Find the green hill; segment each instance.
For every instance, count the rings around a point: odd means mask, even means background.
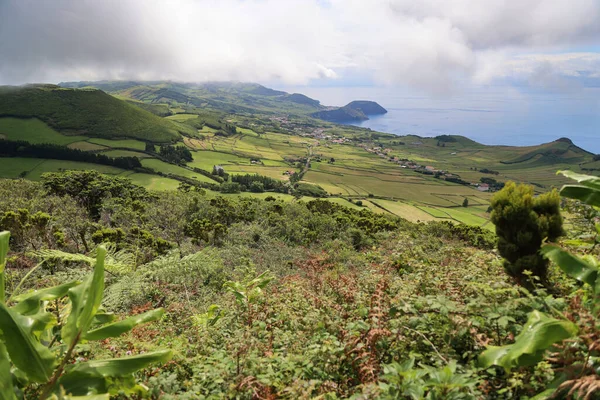
[[[345,107],[360,111],[366,115],[378,115],[387,113],[387,110],[377,103],[372,101],[366,101],[356,100],[358,101],[353,101],[346,105]]]
[[[562,138],[555,141],[537,146],[532,146],[530,151],[524,153],[515,158],[501,161],[502,164],[507,164],[533,163],[538,164],[555,164],[559,161],[573,163],[580,163],[586,161],[591,154],[584,150],[573,144],[571,140],[566,138]]]
[[[368,120],[368,118],[362,111],[345,106],[343,107],[327,110],[317,112],[310,114],[311,117],[320,119],[331,122],[337,122],[341,123],[346,122],[353,122],[365,120]]]
[[[37,85],[22,87],[0,87],[0,117],[33,118],[38,118],[56,130],[66,135],[84,135],[89,137],[112,138],[132,138],[156,142],[172,142],[178,140],[181,134],[193,135],[195,131],[184,126],[174,124],[134,105],[118,99],[99,90],[93,89],[67,89],[52,85]]]

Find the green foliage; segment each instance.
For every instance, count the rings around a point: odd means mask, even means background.
[[[0,393],[7,399],[17,399],[22,390],[34,391],[40,399],[57,398],[66,394],[75,396],[126,393],[142,393],[145,389],[135,383],[134,373],[152,363],[167,361],[171,356],[170,351],[160,351],[137,356],[98,361],[72,362],[77,346],[86,341],[103,340],[110,337],[116,337],[131,330],[139,324],[155,321],[162,316],[163,310],[156,310],[118,322],[106,324],[98,323],[104,286],[104,259],[106,251],[99,247],[93,273],[83,283],[73,282],[50,288],[23,294],[5,302],[4,295],[0,301],[0,324],[2,328],[0,339],[0,369],[3,373],[0,379]],[[63,300],[66,295],[71,307],[65,307],[69,312],[62,315],[49,312],[47,302]],[[4,264],[8,247],[8,233],[0,233],[0,276],[5,277]],[[62,320],[60,326],[58,318]]]
[[[468,198],[464,198],[463,202],[462,203],[462,207],[468,207],[469,203]]]
[[[491,216],[491,220],[496,227],[496,233],[498,237],[498,250],[505,260],[504,265],[506,272],[520,284],[531,286],[525,275],[525,271],[531,272],[546,284],[547,278],[547,262],[539,253],[542,243],[546,239],[553,241],[563,234],[562,225],[563,220],[560,211],[560,200],[557,190],[535,197],[533,187],[509,182],[504,189],[494,196],[491,203],[493,210]]]
[[[575,303],[576,308],[560,319],[554,318],[538,311],[531,313],[523,330],[515,339],[513,344],[500,347],[491,346],[481,355],[479,360],[482,366],[487,367],[493,365],[501,366],[508,371],[513,368],[535,365],[548,356],[547,351],[551,349],[556,350],[551,359],[562,372],[553,383],[549,384],[547,390],[540,394],[540,398],[576,395],[579,398],[592,398],[600,389],[594,383],[597,379],[597,366],[595,360],[598,355],[596,338],[598,322],[597,311],[600,306],[600,293],[599,264],[597,259],[590,255],[579,257],[554,245],[545,245],[540,253],[555,263],[569,276],[585,284],[592,294],[589,302]],[[582,185],[566,185],[561,190],[561,195],[585,201],[597,207],[597,196],[600,192],[600,178],[564,172],[562,173],[578,181]],[[569,338],[569,346],[559,344]],[[581,317],[574,319],[573,313]]]
[[[246,310],[250,304],[254,303],[262,296],[263,290],[273,279],[273,277],[268,270],[256,277],[247,281],[240,282],[234,281],[226,281],[223,286],[226,290],[234,295],[238,306]]]
[[[103,201],[107,198],[111,197],[123,203],[128,203],[136,201],[146,201],[151,197],[146,190],[139,186],[132,184],[130,180],[119,177],[113,177],[101,174],[95,171],[69,171],[64,173],[47,173],[42,176],[43,185],[50,194],[54,194],[60,196],[68,195],[76,199],[81,205],[85,207],[92,217],[97,218]]]
[[[193,160],[192,154],[188,148],[183,146],[164,145],[160,147],[159,155],[163,158],[168,162],[180,165],[184,165],[189,162]]]
[[[219,187],[219,191],[222,193],[227,193],[231,194],[232,193],[240,193],[241,191],[241,186],[239,183],[235,182],[223,182]]]
[[[535,311],[530,314],[524,330],[515,338],[515,343],[510,345],[499,347],[490,347],[480,356],[479,361],[483,367],[488,367],[492,365],[497,365],[503,367],[506,371],[519,366],[528,366],[536,364],[542,360],[546,351],[555,344],[571,337],[577,333],[577,328],[572,322],[564,320],[559,320],[550,317],[538,311]]]
[[[415,368],[415,359],[410,359],[402,363],[395,363],[384,366],[383,382],[379,384],[381,392],[377,398],[388,399],[446,399],[451,400],[476,399],[481,395],[477,389],[478,381],[471,373],[461,373],[457,371],[457,364],[453,362],[441,368],[424,367]]]

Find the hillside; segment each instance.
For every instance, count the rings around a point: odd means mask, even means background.
[[[377,103],[372,101],[363,101],[357,100],[359,101],[353,101],[346,105],[345,107],[360,111],[366,115],[379,115],[387,113],[387,110]]]
[[[102,91],[93,89],[67,89],[51,85],[42,86],[10,87],[0,87],[0,117],[37,118],[56,130],[67,135],[82,135],[90,137],[107,138],[132,138],[156,142],[170,142],[178,140],[181,134],[194,134],[194,131],[174,124],[136,106],[109,95]]]
[[[340,123],[357,122],[369,119],[368,115],[378,115],[387,113],[387,110],[382,107],[377,103],[372,101],[353,101],[345,106],[321,111],[310,114],[312,117],[321,119],[326,121]]]
[[[311,117],[320,119],[331,122],[341,123],[352,122],[356,122],[366,120],[369,118],[359,109],[356,109],[346,106],[344,107],[336,108],[317,112],[310,114]]]

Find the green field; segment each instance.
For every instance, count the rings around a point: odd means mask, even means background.
[[[175,190],[179,187],[180,182],[176,180],[164,177],[142,173],[133,173],[135,174],[126,175],[127,178],[132,180],[132,182],[138,185],[143,186],[148,189],[151,190],[163,191],[168,190]]]
[[[67,147],[74,149],[77,149],[85,151],[92,151],[103,150],[107,149],[107,147],[87,141],[80,141],[69,144]]]
[[[58,160],[48,160],[15,158],[18,165],[24,167],[31,167],[25,177],[32,180],[39,180],[44,172],[56,172],[68,170],[95,170],[102,173],[114,175],[117,175],[123,172],[123,170],[115,167],[81,162]],[[5,157],[0,160],[7,160]],[[33,163],[34,160],[37,163]]]
[[[126,150],[111,150],[109,151],[105,151],[100,154],[102,154],[111,157],[137,157],[141,159],[144,158],[150,158],[151,156],[145,153],[138,152]]]
[[[44,163],[45,160],[30,158],[9,157],[7,158],[0,158],[0,178],[17,178],[26,174],[40,164]]]
[[[145,143],[141,141],[131,139],[119,140],[113,140],[94,138],[89,140],[90,143],[96,144],[112,148],[125,148],[135,150],[145,150]]]
[[[167,174],[171,174],[188,178],[198,180],[196,181],[203,182],[216,183],[215,181],[203,175],[187,169],[152,158],[153,159],[146,159],[142,160],[142,165],[145,167],[154,169],[155,171],[159,171]]]
[[[87,139],[85,136],[68,136],[61,134],[50,127],[45,123],[36,118],[24,118],[0,117],[0,133],[1,137],[10,140],[25,140],[31,143],[49,143],[61,145],[66,145]]]

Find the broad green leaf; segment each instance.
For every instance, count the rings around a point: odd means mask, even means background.
[[[126,376],[140,370],[153,363],[170,361],[173,353],[169,350],[162,350],[160,351],[152,352],[129,357],[111,359],[87,361],[75,365],[68,373],[78,372],[86,374],[90,376],[117,377]]]
[[[480,355],[478,360],[480,365],[484,367],[488,367],[493,365],[497,365],[505,367],[503,360],[507,355],[512,345],[505,346],[488,346],[484,352]]]
[[[89,286],[86,291],[87,296],[86,296],[84,305],[80,316],[79,317],[78,325],[82,332],[86,332],[91,324],[94,317],[100,306],[102,299],[104,288],[104,259],[106,255],[106,249],[100,245],[97,250],[97,257],[93,275],[92,275]]]
[[[105,394],[95,394],[79,396],[70,396],[72,395],[63,396],[62,399],[67,400],[109,400],[111,396],[107,393]]]
[[[10,361],[4,343],[0,341],[0,399],[7,400],[17,400],[13,387]]]
[[[6,231],[2,231],[4,232],[0,232],[0,273],[3,273],[6,263],[6,258],[8,253],[9,247],[10,232]]]
[[[497,365],[509,370],[514,367],[532,365],[540,361],[543,357],[544,352],[556,343],[573,336],[577,333],[577,327],[569,321],[554,319],[538,311],[534,311],[529,314],[528,320],[522,331],[516,338],[513,344],[501,347],[491,346],[479,356],[479,363],[484,367],[488,367],[492,365]]]
[[[571,179],[575,180],[582,185],[590,188],[600,190],[600,177],[576,173],[572,171],[568,170],[565,170],[557,172]]]
[[[68,295],[71,305],[71,310],[67,319],[61,330],[61,336],[64,342],[70,345],[77,337],[80,331],[78,328],[78,318],[81,312],[84,291],[88,283],[87,279],[83,284],[76,286],[68,290]]]
[[[61,285],[45,289],[35,291],[17,296],[15,299],[16,305],[10,308],[19,313],[25,315],[37,313],[40,310],[40,302],[54,300],[66,296],[69,290],[69,289],[81,283],[76,281],[66,283]]]
[[[559,247],[552,245],[546,245],[541,249],[541,253],[546,257],[558,265],[566,274],[575,279],[590,285],[594,290],[597,283],[599,270],[594,266],[562,249]]]
[[[68,294],[71,304],[71,311],[66,323],[63,327],[61,333],[63,340],[70,345],[82,334],[87,331],[94,319],[95,315],[100,307],[104,286],[104,257],[107,251],[100,245],[97,250],[97,259],[93,274],[82,284],[69,289]]]
[[[51,351],[36,340],[32,334],[32,330],[36,322],[33,318],[21,315],[11,310],[4,305],[0,303],[0,325],[2,332],[2,339],[7,346],[7,350],[12,361],[15,366],[27,374],[30,380],[42,383],[47,381],[51,376],[55,362],[55,358]]]
[[[108,312],[98,311],[94,317],[94,321],[93,321],[92,325],[99,325],[106,324],[112,322],[116,319],[116,317],[113,312]]]
[[[8,253],[9,245],[10,234],[7,230],[0,233],[0,303],[5,303],[5,274],[4,272],[6,264],[6,258]]]
[[[118,322],[107,325],[87,332],[83,338],[86,340],[103,340],[112,337],[117,337],[122,334],[129,331],[138,325],[160,319],[164,314],[164,309],[156,309],[148,312],[130,317]]]
[[[589,205],[600,207],[600,190],[584,186],[578,185],[566,185],[561,188],[560,194],[561,196],[579,200]]]
[[[26,316],[34,320],[31,327],[31,332],[39,341],[41,334],[57,324],[57,320],[55,315],[51,313],[42,311],[32,315]]]
[[[151,364],[155,363],[168,361],[172,356],[171,351],[157,351],[136,356],[114,359],[90,361],[77,364],[72,367],[60,378],[59,383],[65,390],[69,394],[81,395],[86,394],[104,393],[108,392],[112,381],[118,379],[121,388],[125,388],[130,391],[138,389],[132,374],[142,369]]]

